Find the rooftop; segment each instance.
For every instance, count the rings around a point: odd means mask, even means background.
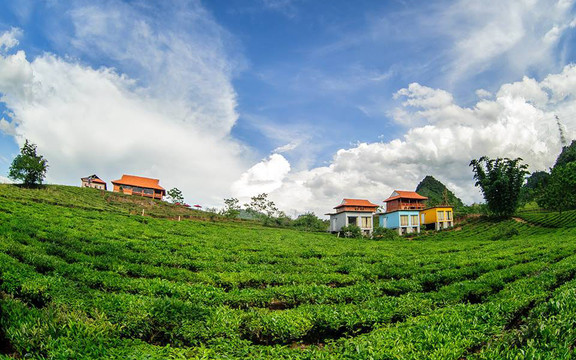
[[[148,188],[165,191],[165,189],[159,185],[159,180],[155,179],[137,176],[131,175],[122,175],[122,179],[112,181],[113,184],[124,185],[135,186],[137,187]]]
[[[428,198],[417,193],[413,191],[407,191],[395,190],[388,199],[384,200],[384,202],[387,202],[399,199],[406,199],[423,200],[427,200]]]

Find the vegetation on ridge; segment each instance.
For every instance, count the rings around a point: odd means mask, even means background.
[[[107,194],[91,189],[48,186],[45,190],[25,189],[10,185],[0,185],[0,355],[31,358],[108,359],[144,358],[155,359],[200,358],[323,359],[336,358],[467,359],[521,358],[529,353],[532,358],[573,358],[576,273],[576,228],[545,228],[511,220],[500,222],[477,219],[463,225],[458,230],[438,232],[412,240],[375,241],[333,237],[326,234],[263,227],[254,223],[197,221],[177,221],[140,215],[141,198]],[[178,207],[166,203],[165,213]]]

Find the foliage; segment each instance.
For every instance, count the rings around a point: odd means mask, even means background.
[[[380,240],[394,240],[399,239],[401,238],[397,231],[392,229],[381,227],[377,227],[373,230],[372,237],[373,239]]]
[[[237,198],[228,198],[223,200],[225,205],[223,209],[221,210],[220,214],[228,218],[233,218],[231,219],[237,218],[240,213],[241,207]]]
[[[537,200],[539,206],[547,209],[559,211],[576,209],[576,161],[563,165],[558,165],[553,168],[548,183]]]
[[[427,204],[428,206],[445,205],[450,205],[458,209],[464,206],[463,205],[462,201],[457,197],[442,183],[433,177],[431,176],[427,176],[417,185],[416,192],[421,195],[428,197]]]
[[[192,221],[176,221],[130,214],[131,209],[142,206],[143,199],[76,188],[49,186],[41,192],[0,184],[0,300],[1,358],[7,348],[13,358],[52,359],[164,359],[211,358],[244,359],[428,359],[573,358],[576,273],[576,227],[548,228],[513,221],[471,220],[458,231],[434,232],[412,241],[341,241],[328,234],[262,227],[256,223]],[[191,211],[148,199],[154,205],[149,211]],[[501,240],[495,237],[508,231],[516,234]]]
[[[490,159],[484,156],[477,160],[472,160],[469,165],[473,167],[474,175],[475,185],[480,187],[489,210],[494,215],[500,217],[510,217],[516,210],[518,206],[520,190],[523,185],[528,166],[521,163],[521,158],[512,159],[504,158]]]
[[[183,204],[184,202],[184,197],[181,191],[177,188],[173,188],[169,190],[168,189],[167,194],[168,196],[170,201],[173,203]]]
[[[27,139],[21,150],[20,154],[15,157],[9,169],[9,178],[16,180],[22,181],[23,185],[28,187],[37,185],[41,185],[45,177],[48,166],[48,162],[42,155],[38,155],[36,149],[36,145],[31,143]]]
[[[562,151],[558,157],[555,163],[554,167],[560,166],[564,166],[571,162],[576,162],[576,140],[573,140],[571,144],[568,146],[563,146]]]
[[[257,217],[264,219],[266,217],[270,218],[278,213],[278,209],[273,201],[268,200],[268,194],[262,192],[261,194],[251,197],[251,202],[244,205],[247,211],[253,214]]]
[[[544,171],[536,171],[526,178],[526,183],[521,187],[520,200],[520,204],[526,204],[530,202],[535,200],[543,191],[549,182],[550,174]]]
[[[310,212],[301,215],[295,220],[292,222],[292,226],[295,228],[306,231],[327,231],[328,227],[328,222],[318,218],[314,213]]]
[[[343,237],[352,238],[361,238],[363,237],[361,228],[359,226],[355,225],[349,225],[341,228],[340,233],[341,233],[345,236]]]

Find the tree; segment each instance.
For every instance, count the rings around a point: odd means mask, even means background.
[[[177,188],[171,188],[167,193],[167,194],[169,198],[172,203],[176,203],[183,204],[184,202],[184,198],[182,192]]]
[[[520,204],[524,205],[538,198],[547,186],[550,176],[550,174],[544,171],[537,171],[532,173],[529,177],[527,177],[526,182],[522,187],[520,195]]]
[[[500,217],[509,217],[516,211],[519,201],[520,190],[523,184],[527,171],[528,165],[521,164],[522,158],[511,159],[507,158],[490,159],[484,156],[477,160],[472,160],[469,165],[473,167],[475,183],[476,186],[480,187],[489,210],[494,215]]]
[[[268,194],[264,193],[251,197],[251,202],[244,205],[247,211],[260,218],[265,219],[266,217],[270,218],[278,213],[278,209],[274,203],[268,199]]]
[[[554,167],[558,166],[562,166],[566,165],[571,162],[576,161],[576,140],[573,140],[569,146],[563,146],[562,151],[558,157],[554,166]]]
[[[306,231],[327,231],[328,227],[328,223],[326,221],[322,220],[316,216],[313,212],[309,212],[302,215],[298,216],[298,218],[293,221],[293,227]]]
[[[564,210],[576,209],[576,161],[567,163],[566,165],[558,165],[553,168],[547,184],[537,202],[539,206],[549,209],[561,212]]]
[[[37,185],[41,185],[45,177],[48,166],[48,162],[42,155],[38,155],[36,151],[36,145],[31,143],[27,139],[21,150],[20,154],[15,157],[9,169],[9,178],[22,181],[23,185],[28,187]]]
[[[237,218],[240,213],[241,209],[238,198],[227,198],[229,199],[224,199],[225,206],[220,213],[222,215],[228,218]]]

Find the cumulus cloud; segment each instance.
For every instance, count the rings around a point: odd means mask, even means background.
[[[290,170],[290,164],[281,154],[272,154],[272,155],[253,166],[241,175],[241,177],[232,185],[232,189],[235,196],[245,199],[251,196],[264,192],[269,193],[277,189],[281,186],[284,179]]]
[[[9,178],[2,176],[0,176],[0,183],[7,184],[11,184],[12,182]]]
[[[0,52],[8,50],[18,45],[20,43],[19,42],[18,38],[22,36],[22,29],[12,27],[11,30],[5,32],[1,34],[0,35]]]
[[[424,176],[431,174],[446,184],[467,203],[482,201],[481,195],[473,185],[472,174],[468,164],[470,160],[485,155],[492,157],[522,157],[530,166],[530,171],[545,170],[553,164],[561,149],[560,139],[554,116],[559,115],[572,138],[576,138],[576,65],[564,67],[562,73],[550,75],[540,82],[527,77],[518,82],[502,85],[492,100],[483,99],[470,107],[462,107],[454,103],[453,97],[444,90],[429,88],[416,83],[398,91],[396,97],[403,102],[399,105],[402,111],[394,112],[397,121],[422,124],[408,130],[403,137],[389,142],[373,143],[362,143],[352,148],[339,150],[329,165],[304,171],[291,172],[285,175],[280,186],[271,192],[271,198],[290,213],[305,211],[327,212],[344,197],[367,198],[378,204],[395,189],[413,190]]]
[[[76,28],[69,38],[73,40],[77,56],[87,52],[112,59],[118,68],[105,67],[95,68],[68,57],[44,54],[28,60],[24,51],[0,56],[0,99],[10,111],[10,117],[0,121],[2,131],[14,136],[21,146],[26,138],[37,144],[39,150],[49,161],[48,183],[78,184],[80,176],[95,173],[109,182],[125,173],[160,178],[163,187],[179,187],[190,202],[216,205],[229,192],[230,179],[239,177],[245,168],[246,148],[231,138],[229,132],[236,120],[236,95],[231,84],[233,64],[223,46],[224,31],[209,17],[199,5],[186,7],[186,11],[175,9],[167,18],[174,22],[187,23],[187,31],[178,32],[175,27],[158,26],[156,17],[125,4],[108,8],[111,2],[74,8],[69,13]]]

